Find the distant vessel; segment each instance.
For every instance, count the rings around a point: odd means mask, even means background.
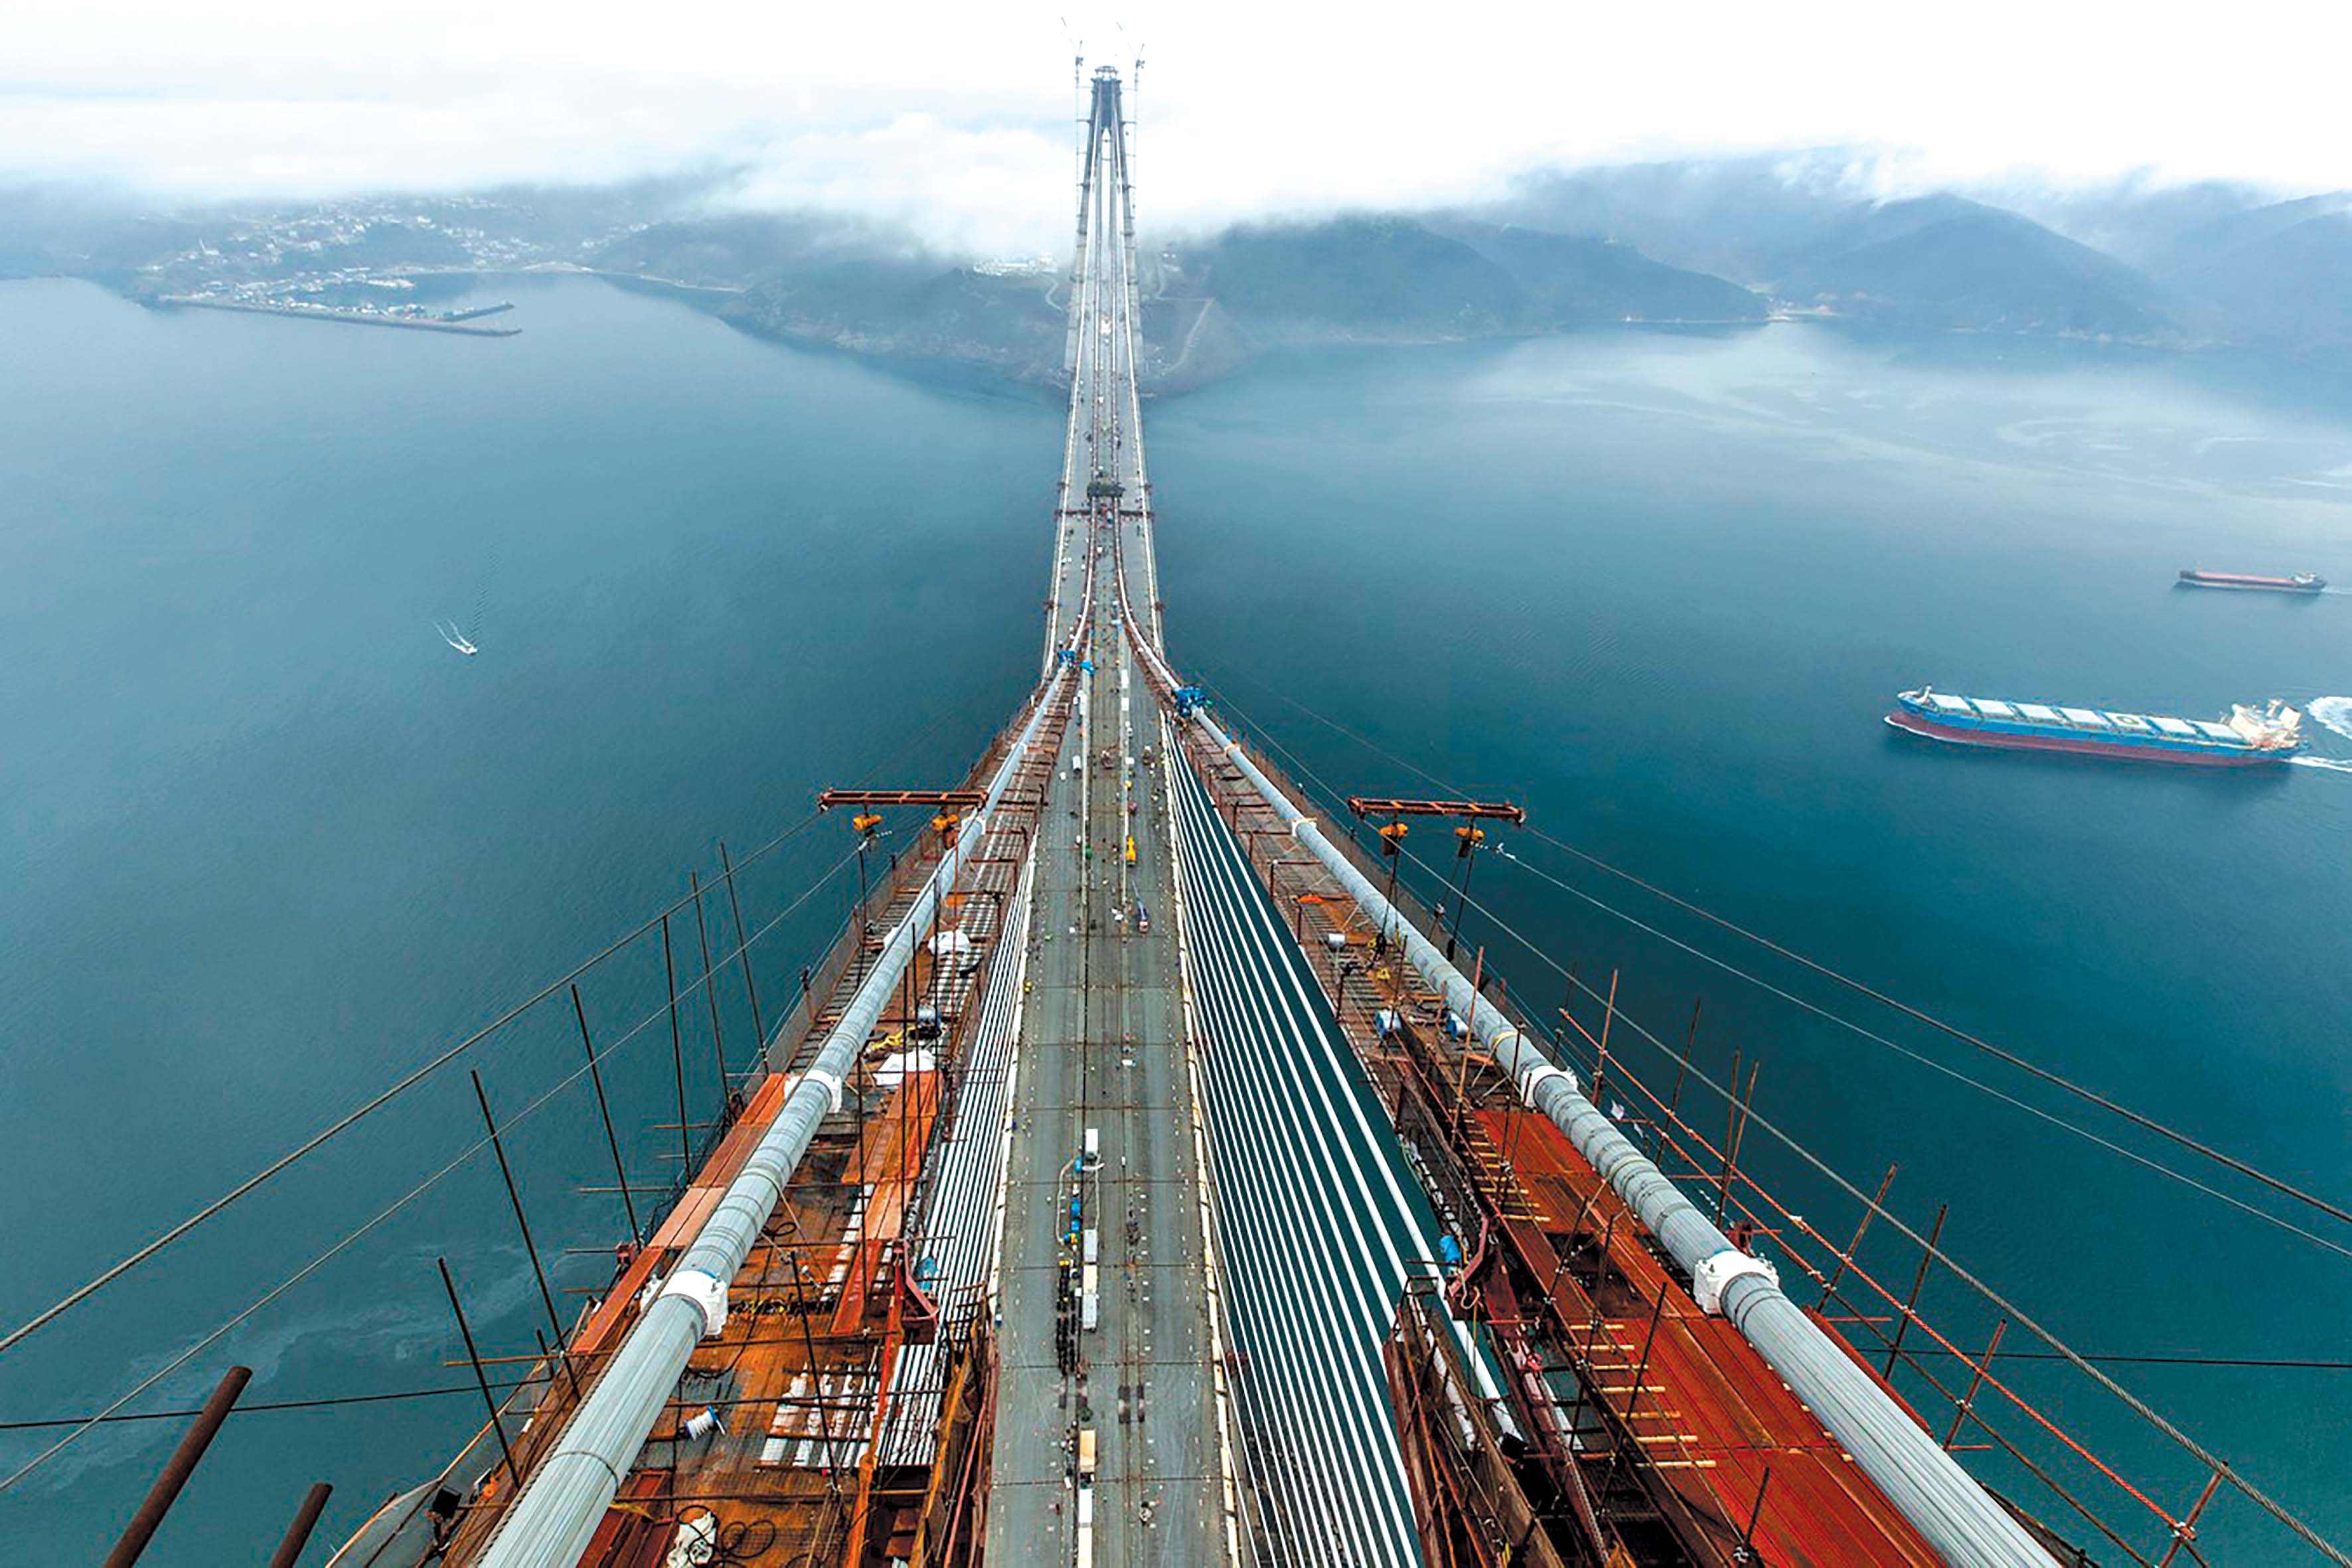
[[[453,623],[446,625],[436,622],[435,628],[449,647],[467,657],[475,656],[478,651],[478,647],[457,630]]]
[[[2319,594],[2326,589],[2326,580],[2315,574],[2300,573],[2286,576],[2239,574],[2185,568],[2179,574],[2179,583],[2191,586],[2301,594]]]
[[[2260,709],[2237,704],[2222,721],[2214,721],[1962,697],[1923,689],[1901,693],[1885,721],[1896,728],[1944,742],[2214,766],[2252,766],[2285,762],[2305,747],[2299,710],[2275,700]]]

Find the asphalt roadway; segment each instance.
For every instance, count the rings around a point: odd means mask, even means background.
[[[1076,1432],[1091,1426],[1097,1446],[1091,1560],[1097,1564],[1208,1564],[1224,1559],[1225,1541],[1209,1305],[1171,896],[1171,824],[1161,762],[1141,763],[1143,746],[1160,746],[1158,710],[1118,638],[1115,611],[1104,610],[1078,736],[1058,766],[1040,833],[1029,979],[1019,1046],[1001,1275],[1000,1382],[990,1513],[991,1552],[1005,1562],[1068,1563],[1077,1560]],[[1076,1365],[1066,1371],[1055,1344],[1066,1260],[1083,1270],[1083,1234],[1096,1233],[1098,1325],[1076,1336]],[[1080,1246],[1068,1241],[1072,1197],[1080,1204]],[[1082,1159],[1090,1128],[1097,1137],[1097,1159]],[[1106,571],[1097,590],[1108,601],[1114,593]],[[1130,829],[1138,850],[1131,866],[1124,854]]]
[[[1078,1434],[1092,1430],[1096,1458],[1087,1561],[1097,1565],[1221,1563],[1228,1559],[1225,1468],[1215,1403],[1215,1352],[1173,912],[1172,836],[1165,783],[1160,716],[1120,631],[1114,572],[1124,559],[1147,603],[1154,579],[1134,372],[1134,293],[1123,243],[1125,189],[1117,137],[1097,135],[1088,226],[1072,293],[1073,387],[1056,533],[1047,658],[1087,614],[1090,557],[1092,629],[1079,707],[1038,822],[1026,989],[1017,1039],[997,1299],[1000,1373],[987,1531],[992,1562],[1051,1564],[1080,1562]],[[1057,1347],[1057,1324],[1077,1314],[1087,1232],[1094,1234],[1097,1322]],[[1119,495],[1100,505],[1086,492],[1097,475],[1118,482]],[[1081,1159],[1091,1130],[1097,1157]]]

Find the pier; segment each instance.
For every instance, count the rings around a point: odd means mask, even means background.
[[[288,301],[247,301],[194,295],[163,295],[156,302],[168,306],[247,312],[299,319],[497,338],[518,336],[523,329],[518,327],[479,324],[470,318],[511,310],[510,302],[443,317],[415,316]]]

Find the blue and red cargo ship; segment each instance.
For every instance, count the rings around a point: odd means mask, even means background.
[[[1925,688],[1900,693],[1885,722],[1908,732],[1949,743],[2209,766],[2262,766],[2288,761],[2305,746],[2299,710],[2275,700],[2259,709],[2238,704],[2221,721],[2205,721],[1957,696]]]

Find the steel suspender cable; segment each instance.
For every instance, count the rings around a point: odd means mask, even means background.
[[[2245,1215],[2350,1259],[2352,1246],[2338,1242],[2236,1196],[1853,1022],[1675,937],[1543,870],[1504,848],[1495,852],[1557,888],[1629,925],[1797,1007],[2009,1106],[2213,1199]],[[1464,895],[1463,905],[1477,910],[1542,964],[1597,1002],[1601,994],[1485,903]],[[1298,774],[1330,801],[1339,802],[1343,798],[1284,747],[1269,739],[1265,742]],[[1408,860],[1439,882],[1444,880],[1435,867],[1410,850],[1400,850],[1399,860]]]
[[[224,1323],[140,1382],[120,1397],[5,1478],[0,1478],[0,1493],[7,1490],[100,1424],[114,1416],[122,1407],[188,1363],[431,1189],[490,1144],[488,1137],[477,1140],[423,1181],[318,1255]],[[593,1057],[541,1092],[506,1121],[509,1130],[528,1119],[591,1071],[592,1065],[607,1060],[669,1012],[667,1001],[596,1053]],[[845,868],[856,853],[845,855],[789,906],[753,933],[745,950],[797,910]]]
[[[1925,1025],[2034,1078],[2337,1220],[2352,1225],[2352,1210],[2298,1186],[1985,1039],[1711,911],[1537,828],[1528,827],[1529,836],[1728,932]],[[1453,785],[1278,690],[1274,694],[1305,714],[1443,790],[1459,794]],[[1587,895],[1579,894],[1615,915],[1619,912]]]
[[[462,1056],[477,1045],[691,903],[695,896],[689,892],[599,952],[390,1086],[150,1242],[107,1268],[45,1310],[0,1337],[2,1354],[135,1268],[139,1267],[233,1205]],[[748,867],[822,819],[821,813],[814,813],[738,861],[735,870]]]
[[[1997,1100],[2221,1203],[2243,1214],[2350,1259],[2352,1247],[2324,1236],[2179,1170],[1843,1017],[1622,912],[1504,850],[1503,856],[1546,881],[1674,947],[1798,1007]],[[1465,900],[1543,963],[1589,994],[1591,989],[1550,960],[1533,942],[1476,900]],[[1431,868],[1408,852],[1424,870]]]
[[[2330,1562],[2352,1568],[2352,1557],[2317,1534],[2312,1527],[2198,1442],[2057,1336],[1847,1179],[1751,1105],[1748,1118],[1830,1182],[1938,1261],[1983,1299],[2046,1344],[2056,1355],[2087,1377]],[[1662,1052],[1672,1049],[1638,1021],[1620,1011],[1617,1019]],[[1729,1099],[1732,1091],[1704,1070],[1693,1065],[1690,1075],[1716,1093]],[[1570,983],[1597,1001],[1600,994],[1571,973]]]
[[[1675,895],[1538,830],[1529,829],[1530,836],[1696,916],[2047,1083],[2265,1186],[2342,1221],[2352,1224],[2352,1210],[2309,1192],[2016,1054]]]

